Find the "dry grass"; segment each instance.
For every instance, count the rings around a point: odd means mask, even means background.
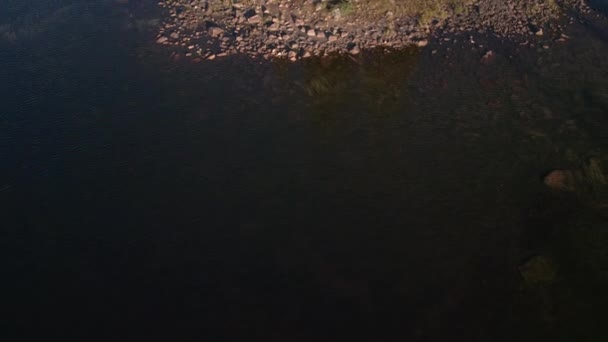
[[[328,7],[331,9],[338,8],[343,16],[352,16],[372,18],[377,18],[389,15],[400,17],[407,16],[417,17],[421,24],[427,24],[436,19],[440,20],[445,18],[451,14],[461,14],[465,13],[467,7],[474,0],[332,0],[328,0]]]
[[[342,17],[353,17],[369,19],[375,19],[387,16],[402,17],[416,17],[422,26],[428,24],[435,20],[441,20],[451,15],[465,14],[469,6],[475,0],[290,0],[291,8],[298,8],[303,12],[309,14],[315,13],[318,7],[324,8],[328,13],[338,10]],[[240,3],[247,6],[258,5],[266,3],[277,3],[286,2],[286,0],[209,0],[210,4],[229,6],[234,3]],[[558,12],[559,6],[556,0],[543,0],[539,1],[532,1],[526,8],[532,12],[546,10]],[[544,3],[543,10],[540,6],[540,2]]]

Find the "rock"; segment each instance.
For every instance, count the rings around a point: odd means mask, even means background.
[[[349,49],[349,53],[353,54],[354,55],[359,54],[360,52],[359,46],[355,45]]]
[[[553,262],[548,256],[539,255],[531,258],[519,266],[519,272],[527,286],[533,287],[550,285],[555,282],[556,276],[556,268]]]
[[[164,36],[159,37],[156,41],[156,43],[161,44],[163,44],[167,42],[168,40],[168,38]]]
[[[206,58],[209,60],[214,60],[216,57],[216,55],[214,54],[211,55]]]
[[[331,42],[336,42],[338,39],[338,37],[334,35],[330,35],[328,38],[328,40],[331,44]]]
[[[208,28],[208,34],[213,37],[220,37],[225,32],[224,29],[221,28],[216,26],[213,26]]]
[[[314,29],[310,29],[306,32],[307,34],[307,36],[312,37],[316,37],[316,31]]]
[[[271,24],[268,28],[269,31],[274,32],[278,31],[280,28],[280,24],[275,22]]]
[[[543,36],[544,33],[542,28],[539,28],[535,33],[536,36]]]
[[[316,36],[317,38],[322,39],[326,39],[326,36],[324,32],[320,31],[316,34]]]
[[[420,47],[424,47],[428,45],[428,41],[426,40],[420,40],[415,42],[416,46]]]
[[[257,14],[255,10],[253,9],[249,9],[242,13],[242,15],[246,18],[250,18],[256,15]]]
[[[546,186],[553,190],[560,191],[574,191],[574,176],[572,171],[566,170],[554,170],[545,176],[543,181]]]
[[[179,34],[177,32],[173,32],[170,34],[170,38],[174,39],[178,39],[179,38]]]
[[[492,50],[488,50],[481,59],[481,63],[486,65],[491,63],[495,60],[496,56],[496,55]]]
[[[256,14],[252,16],[247,19],[248,23],[253,24],[257,24],[261,22],[262,21],[262,17]]]

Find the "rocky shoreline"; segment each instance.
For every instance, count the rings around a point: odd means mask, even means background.
[[[577,19],[566,14],[566,9],[575,9],[581,12],[590,11],[585,3],[577,1],[535,0],[531,1],[517,0],[476,0],[461,7],[447,7],[433,15],[426,15],[423,21],[422,15],[397,15],[389,9],[380,15],[364,15],[358,13],[371,13],[366,2],[355,0],[338,2],[325,0],[302,0],[296,5],[294,0],[265,0],[237,2],[217,0],[166,0],[157,3],[166,13],[166,18],[160,27],[155,43],[179,49],[179,53],[198,61],[205,59],[209,60],[235,54],[244,54],[254,58],[281,58],[293,61],[303,58],[339,53],[359,54],[363,49],[382,48],[398,49],[413,46],[423,47],[427,45],[429,40],[446,33],[486,33],[533,47],[549,48],[547,37],[554,41],[566,41],[569,37],[562,32],[563,27]],[[471,36],[467,43],[476,44]]]

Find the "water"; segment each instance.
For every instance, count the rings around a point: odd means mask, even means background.
[[[281,340],[435,340],[450,337],[466,340],[561,339],[602,336],[603,271],[567,273],[580,262],[589,239],[571,237],[562,224],[590,216],[600,232],[605,223],[576,198],[548,194],[540,177],[553,168],[576,167],[581,159],[606,152],[605,118],[606,98],[604,43],[581,28],[571,45],[538,55],[526,49],[513,54],[511,46],[498,44],[496,62],[484,66],[469,48],[411,51],[290,64],[253,61],[241,57],[196,64],[177,60],[153,44],[153,20],[159,17],[152,2],[132,2],[128,7],[111,2],[63,1],[29,3],[8,1],[0,50],[2,107],[0,135],[0,193],[3,200],[2,248],[7,255],[5,301],[13,314],[8,333],[23,336],[43,330],[45,335],[122,340],[151,336],[185,340],[206,339],[216,341],[254,339]],[[562,265],[559,281],[548,288],[530,289],[524,285],[517,268],[528,256],[540,253],[553,255]]]

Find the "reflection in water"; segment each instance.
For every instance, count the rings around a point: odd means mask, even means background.
[[[371,108],[390,108],[390,104],[385,102],[395,101],[404,96],[409,76],[415,68],[418,58],[418,51],[414,49],[391,52],[387,52],[383,49],[367,51],[361,56],[355,57],[348,55],[341,55],[323,59],[313,59],[304,62],[304,69],[306,90],[320,110],[330,112],[338,105],[347,104],[354,101],[366,104]]]

